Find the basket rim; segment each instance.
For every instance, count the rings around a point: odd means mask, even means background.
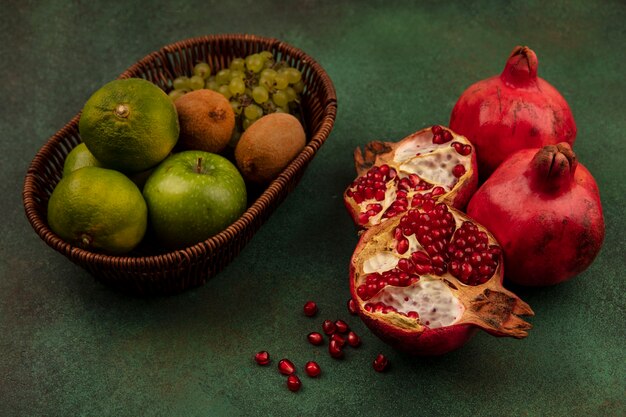
[[[189,38],[167,44],[155,51],[149,53],[131,65],[115,78],[130,78],[132,73],[146,63],[169,52],[174,48],[183,47],[188,44],[207,43],[234,39],[246,42],[262,42],[271,44],[273,48],[292,51],[306,59],[307,64],[322,82],[320,86],[324,93],[323,114],[318,128],[311,136],[306,146],[290,163],[263,191],[238,219],[219,233],[194,245],[157,254],[140,256],[114,255],[89,251],[68,243],[50,229],[43,216],[38,213],[35,200],[34,186],[36,169],[45,159],[45,153],[55,148],[70,129],[76,128],[81,112],[77,114],[43,144],[29,164],[23,187],[22,196],[25,212],[29,222],[39,236],[50,246],[56,250],[73,258],[77,257],[88,260],[91,265],[116,265],[123,268],[144,262],[154,264],[170,263],[175,260],[178,264],[190,263],[212,251],[250,226],[257,216],[263,212],[276,196],[286,188],[293,177],[312,160],[317,151],[329,136],[334,124],[337,112],[337,100],[335,88],[329,76],[317,61],[300,49],[278,39],[243,33],[222,33]]]

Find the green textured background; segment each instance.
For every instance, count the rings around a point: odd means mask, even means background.
[[[523,2],[511,1],[442,2],[282,1],[156,1],[149,5],[138,2],[72,1],[4,1],[0,23],[0,79],[2,150],[0,154],[2,236],[0,246],[0,415],[184,416],[407,415],[440,416],[625,416],[626,370],[624,309],[625,224],[623,175],[626,150],[624,55],[626,7],[622,1]],[[40,241],[26,220],[20,196],[27,165],[44,142],[78,112],[91,93],[146,54],[166,44],[194,36],[235,32],[277,37],[308,52],[327,70],[337,89],[339,108],[335,129],[310,166],[300,184],[230,266],[202,288],[169,298],[137,299],[111,291]],[[358,237],[340,199],[345,186],[353,179],[352,149],[372,139],[397,139],[431,124],[446,124],[457,96],[472,82],[499,73],[511,49],[518,44],[529,44],[540,57],[539,73],[561,91],[571,105],[579,128],[575,151],[595,176],[601,191],[607,226],[605,245],[595,263],[577,278],[553,288],[516,290],[537,312],[528,339],[496,339],[482,332],[460,350],[439,358],[413,358],[393,352],[344,309],[349,295],[346,267]],[[318,328],[324,318],[344,318],[363,336],[364,344],[339,363],[305,341],[305,334]],[[276,361],[283,356],[293,359],[301,371],[305,360],[318,360],[324,372],[316,381],[303,377],[304,387],[297,395],[288,391],[276,369],[254,366],[250,357],[262,348],[270,351]],[[377,352],[384,352],[393,361],[390,373],[376,374],[370,364]],[[322,313],[313,320],[301,316],[301,307],[307,299],[317,300]]]

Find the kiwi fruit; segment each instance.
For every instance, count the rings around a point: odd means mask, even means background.
[[[297,118],[287,113],[271,113],[259,119],[246,129],[239,140],[235,149],[235,156],[236,164],[245,180],[255,183],[267,183],[277,177],[280,173],[297,155],[305,147],[306,137],[303,127]]]
[[[225,149],[229,142],[235,126],[235,114],[228,100],[218,92],[206,89],[201,89],[187,93],[175,100],[175,104],[179,119],[180,127],[180,133],[177,148],[181,150],[200,150],[213,153],[218,153]]]

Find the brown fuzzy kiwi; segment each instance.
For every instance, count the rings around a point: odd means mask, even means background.
[[[276,178],[279,174],[297,155],[305,147],[306,137],[303,127],[296,117],[286,113],[271,113],[259,119],[246,129],[239,140],[235,150],[235,157],[237,165],[244,178],[248,181],[256,183],[266,183]]]
[[[177,148],[193,150],[200,150],[215,153],[221,152],[227,145],[232,135],[235,124],[235,114],[228,100],[218,92],[206,89],[201,89],[187,93],[174,101],[177,110],[180,124],[180,134]]]

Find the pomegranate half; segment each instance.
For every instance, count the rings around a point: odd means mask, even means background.
[[[577,159],[569,144],[562,143],[537,149],[528,149],[519,151],[503,162],[472,198],[468,207],[469,215],[484,224],[496,237],[504,249],[504,260],[507,267],[506,279],[521,285],[538,286],[553,285],[571,278],[589,267],[599,252],[604,239],[605,227],[598,187],[592,175]]]
[[[516,46],[512,52],[501,74],[475,83],[464,91],[453,108],[450,120],[450,128],[469,139],[476,148],[479,173],[482,180],[486,179],[506,157],[518,150],[526,148],[537,148],[545,145],[566,142],[573,146],[577,131],[573,116],[568,104],[556,88],[537,75],[538,60],[535,52],[525,46]]]
[[[435,199],[460,209],[464,208],[477,187],[476,157],[473,148],[467,139],[442,126],[435,125],[412,134],[397,142],[388,142],[374,141],[365,146],[364,152],[359,148],[355,149],[354,158],[358,176],[344,192],[344,203],[355,223],[362,228],[368,228],[405,211],[423,200]]]
[[[438,355],[457,349],[465,343],[480,329],[497,336],[525,337],[532,326],[519,317],[534,314],[528,305],[502,286],[503,270],[501,249],[492,235],[480,225],[461,212],[442,203],[430,199],[414,206],[405,213],[390,219],[364,232],[351,259],[350,272],[350,288],[361,318],[373,332],[396,349],[419,355]]]

